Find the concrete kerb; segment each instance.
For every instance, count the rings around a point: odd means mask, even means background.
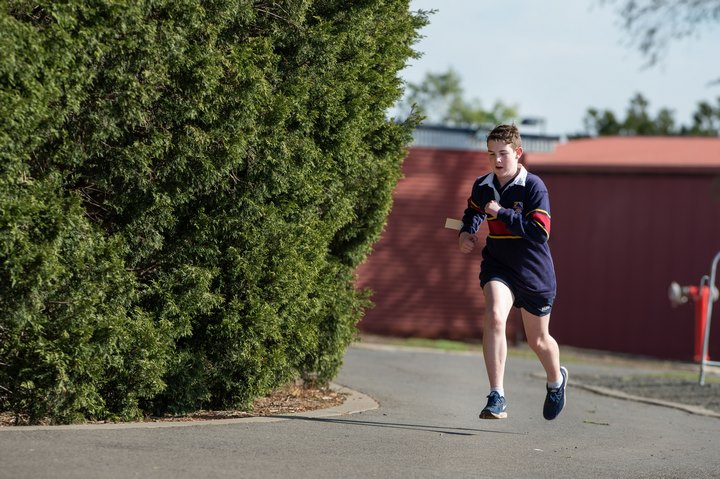
[[[324,418],[354,414],[379,408],[379,404],[372,398],[362,393],[338,384],[331,383],[331,389],[341,394],[345,394],[346,398],[343,404],[329,408],[295,413],[281,414],[273,416],[255,416],[240,418],[176,421],[140,422],[65,425],[47,426],[20,426],[0,427],[0,433],[12,431],[34,431],[43,430],[47,431],[70,430],[97,430],[173,428],[182,427],[212,426],[255,423],[267,423],[288,420],[295,417],[310,418]]]

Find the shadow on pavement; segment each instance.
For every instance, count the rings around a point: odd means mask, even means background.
[[[387,428],[404,429],[462,436],[474,436],[480,433],[487,433],[517,435],[527,435],[527,433],[483,429],[461,428],[428,425],[408,424],[388,422],[333,418],[322,418],[303,416],[279,415],[275,415],[274,418],[279,418],[291,420],[299,420],[346,425]]]

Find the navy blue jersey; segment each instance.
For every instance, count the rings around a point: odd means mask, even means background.
[[[513,287],[528,293],[554,297],[556,289],[556,280],[552,258],[548,242],[551,226],[549,199],[546,186],[539,177],[529,172],[520,164],[520,172],[513,180],[500,189],[493,173],[477,178],[473,185],[472,192],[462,220],[463,225],[460,231],[475,234],[482,222],[487,219],[489,234],[482,254],[483,258],[481,270],[497,274],[511,281]],[[483,207],[492,200],[498,202],[501,207],[497,217],[487,216]]]

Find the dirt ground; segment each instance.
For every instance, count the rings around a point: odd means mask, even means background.
[[[217,419],[226,419],[278,415],[302,412],[328,408],[343,404],[346,398],[345,394],[336,391],[328,387],[310,386],[299,384],[290,384],[274,391],[270,394],[255,401],[252,408],[247,411],[238,410],[218,411],[209,411],[201,410],[191,414],[178,416],[148,417],[143,422],[188,422]],[[13,415],[6,413],[0,413],[0,427],[24,426],[22,419],[18,422]],[[48,425],[47,421],[44,425]]]
[[[708,382],[702,386],[696,381],[690,381],[686,379],[673,378],[660,375],[634,376],[605,376],[575,375],[573,379],[587,385],[609,389],[630,395],[682,404],[688,406],[698,406],[720,414],[720,384],[716,382]]]

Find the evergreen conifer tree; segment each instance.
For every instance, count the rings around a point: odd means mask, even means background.
[[[409,11],[409,0],[289,0],[272,2],[176,0],[70,0],[35,2],[3,1],[0,17],[0,245],[0,407],[32,422],[47,418],[59,422],[111,417],[130,418],[149,412],[184,412],[199,408],[240,407],[301,374],[327,381],[336,374],[368,297],[353,286],[355,268],[366,257],[383,228],[415,118],[397,124],[385,114],[403,92],[398,73],[414,54],[412,47],[427,16]]]

